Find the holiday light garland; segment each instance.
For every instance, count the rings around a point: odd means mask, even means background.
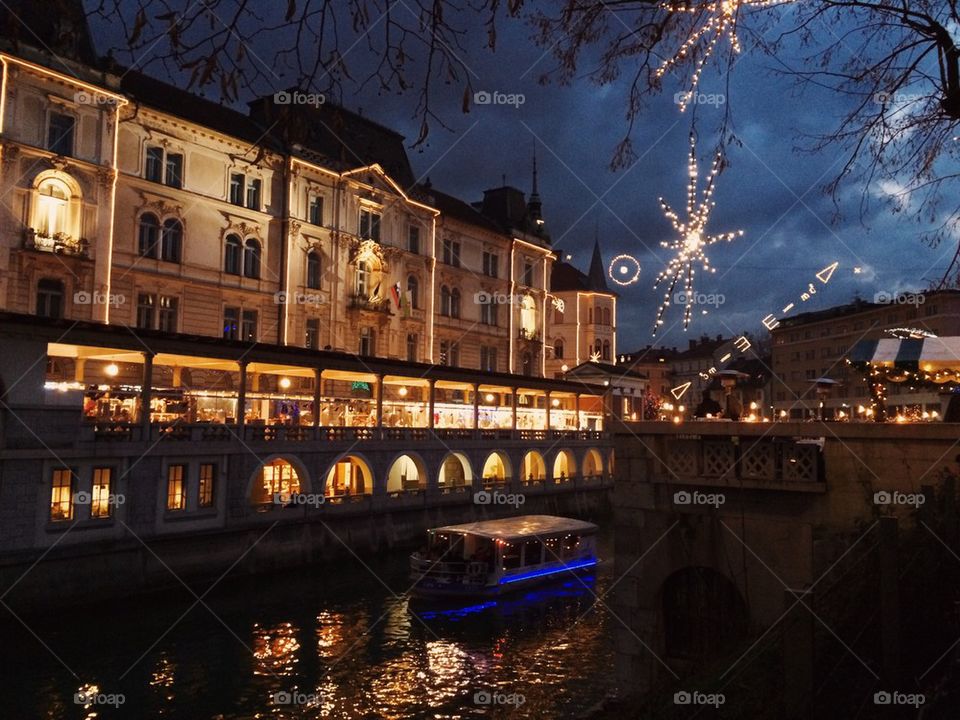
[[[729,39],[732,53],[740,53],[741,47],[736,31],[739,12],[742,7],[762,8],[784,4],[791,0],[722,0],[713,2],[689,4],[673,3],[663,3],[660,8],[669,12],[695,14],[702,15],[705,19],[702,24],[698,22],[673,56],[665,60],[655,72],[657,79],[661,78],[670,70],[694,54],[697,47],[702,46],[694,64],[694,68],[690,80],[691,91],[678,97],[680,108],[683,112],[691,101],[706,62],[713,54],[719,40],[725,36]]]
[[[658,276],[654,285],[654,290],[663,282],[669,280],[669,286],[658,308],[653,332],[655,336],[678,283],[683,277],[684,329],[689,326],[694,297],[693,292],[696,271],[693,264],[700,263],[704,272],[715,272],[704,252],[706,247],[721,241],[728,242],[744,234],[743,230],[715,235],[705,235],[705,228],[716,202],[712,200],[716,177],[720,171],[722,156],[718,151],[707,177],[702,199],[698,201],[698,180],[699,172],[696,154],[696,141],[691,133],[688,168],[689,176],[687,195],[686,221],[682,222],[676,212],[661,197],[659,201],[664,212],[679,237],[671,242],[661,242],[662,247],[673,250],[677,253]]]
[[[639,261],[631,255],[625,254],[621,254],[612,259],[608,268],[608,275],[613,282],[621,286],[628,286],[638,281],[641,273],[641,267]],[[627,277],[617,277],[617,273],[615,273],[615,267],[621,276],[629,276]]]

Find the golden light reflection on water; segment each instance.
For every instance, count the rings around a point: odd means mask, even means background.
[[[175,679],[175,666],[166,655],[161,655],[151,674],[150,686],[157,689],[158,693],[162,693],[165,700],[170,701],[174,700],[175,696],[173,690]]]
[[[257,663],[254,669],[254,675],[266,675],[287,677],[292,675],[298,660],[296,654],[300,647],[296,636],[299,631],[298,627],[289,622],[284,622],[269,627],[253,626],[253,654]]]

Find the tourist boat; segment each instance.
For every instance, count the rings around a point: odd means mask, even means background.
[[[428,531],[428,543],[425,549],[413,554],[410,559],[413,585],[412,595],[420,597],[490,596],[521,589],[552,579],[568,578],[570,573],[586,570],[596,565],[596,524],[569,518],[544,515],[528,515],[516,517],[435,528]]]

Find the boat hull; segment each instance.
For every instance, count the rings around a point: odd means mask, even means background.
[[[418,598],[484,598],[495,597],[522,591],[534,586],[567,580],[573,575],[586,574],[594,571],[598,562],[594,557],[574,562],[562,567],[544,568],[514,575],[507,575],[487,584],[470,584],[451,582],[440,582],[418,576],[414,578],[415,583],[410,592],[411,596]]]

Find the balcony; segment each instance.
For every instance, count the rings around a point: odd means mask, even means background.
[[[370,298],[362,295],[354,294],[349,297],[348,302],[348,310],[362,310],[381,313],[391,315],[392,313],[390,305],[391,302],[389,298]]]
[[[533,330],[528,330],[524,328],[519,328],[518,333],[518,338],[522,340],[533,342],[540,342],[540,335],[539,331]]]
[[[87,258],[89,244],[87,240],[82,238],[78,239],[59,231],[51,235],[44,234],[32,228],[27,228],[24,233],[24,249]]]

